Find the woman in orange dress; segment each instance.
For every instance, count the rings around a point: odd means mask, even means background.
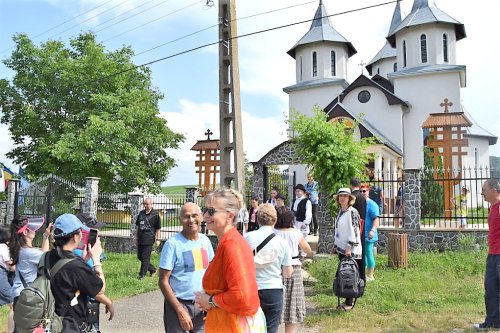
[[[200,308],[207,312],[205,327],[205,333],[229,333],[266,332],[265,317],[260,307],[253,254],[249,245],[235,228],[236,217],[243,204],[243,199],[240,193],[232,189],[218,189],[206,195],[203,211],[203,215],[207,228],[216,234],[219,243],[214,258],[207,268],[203,280],[204,292],[197,293],[196,302]]]

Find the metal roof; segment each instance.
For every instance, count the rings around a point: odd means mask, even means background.
[[[437,8],[433,0],[414,0],[412,10],[408,16],[393,30],[389,34],[387,38],[391,46],[395,46],[396,36],[395,38],[396,33],[405,28],[420,25],[432,23],[447,23],[455,25],[456,41],[460,40],[466,37],[466,34],[464,25],[447,14],[438,8]]]
[[[295,59],[296,50],[299,46],[317,42],[330,41],[332,42],[345,43],[348,50],[348,58],[357,53],[357,51],[350,42],[349,42],[339,33],[335,30],[331,24],[329,16],[327,11],[321,0],[320,1],[318,8],[316,12],[309,31],[287,52],[289,55]]]
[[[465,74],[466,66],[462,65],[435,64],[437,65],[428,65],[424,66],[412,67],[387,74],[388,78],[392,80],[397,77],[405,76],[409,76],[428,73],[444,72],[463,71]],[[465,76],[463,79],[465,83]]]
[[[471,120],[472,124],[472,126],[468,127],[467,130],[467,136],[483,137],[488,139],[489,145],[494,145],[497,143],[498,137],[494,135],[480,126],[479,126],[475,120],[465,108],[462,104],[461,108],[465,115]]]
[[[345,79],[339,78],[324,78],[322,79],[312,80],[308,81],[304,81],[287,87],[283,88],[283,91],[287,93],[294,91],[311,88],[314,87],[334,85],[338,84],[340,85],[345,89],[349,85],[347,81]]]

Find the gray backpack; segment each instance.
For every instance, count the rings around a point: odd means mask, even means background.
[[[55,303],[53,294],[52,294],[50,281],[51,277],[55,276],[63,266],[75,258],[61,258],[49,271],[49,255],[47,252],[42,255],[38,265],[38,277],[30,284],[27,286],[21,274],[20,276],[25,287],[21,292],[15,306],[14,317],[16,328],[20,333],[32,333],[35,328],[40,327],[51,333],[57,333],[61,332],[63,327],[62,318],[55,313]]]

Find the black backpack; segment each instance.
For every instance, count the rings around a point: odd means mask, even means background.
[[[351,257],[344,257],[339,263],[337,271],[336,276],[333,282],[333,290],[334,294],[338,297],[338,303],[340,308],[340,298],[355,298],[353,305],[354,306],[356,299],[362,296],[364,292],[365,288],[365,281],[360,278],[359,269],[356,261]]]

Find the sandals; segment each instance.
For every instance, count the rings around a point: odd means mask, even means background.
[[[352,310],[353,306],[354,305],[348,305],[344,303],[343,303],[337,307],[339,308],[337,309],[345,310],[343,311],[348,311]]]

